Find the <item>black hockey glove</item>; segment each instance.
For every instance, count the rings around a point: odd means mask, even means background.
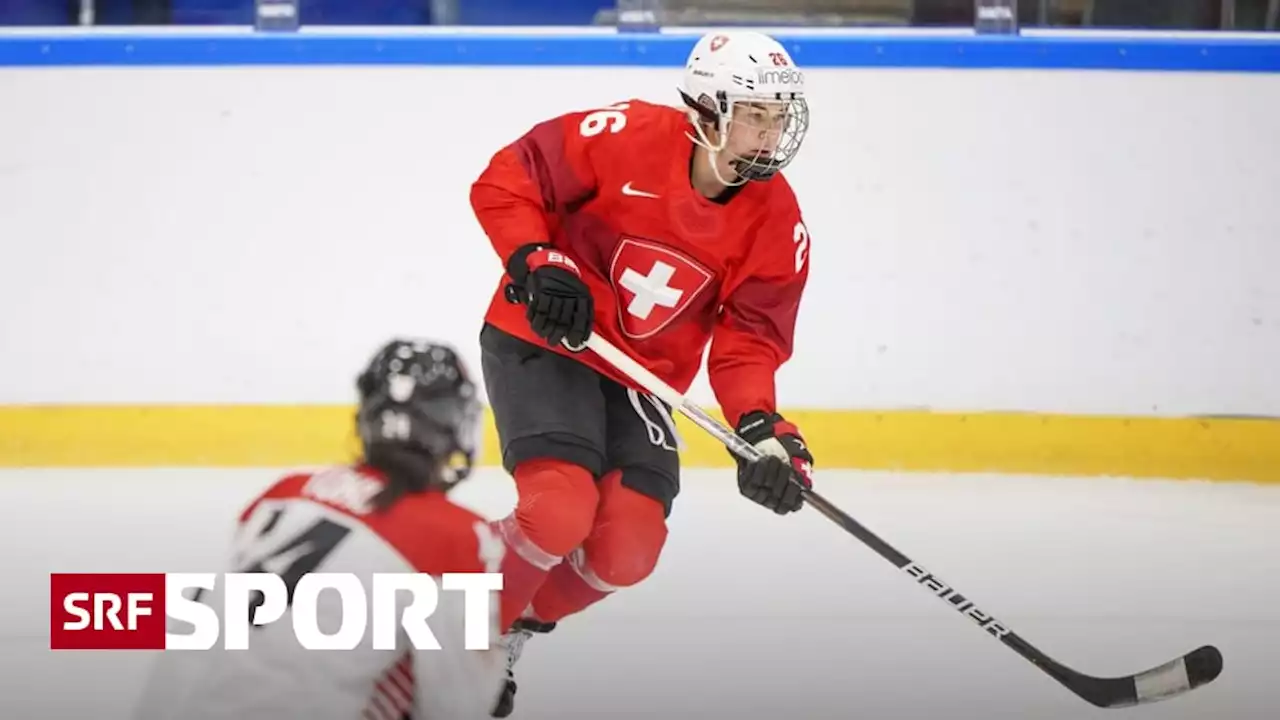
[[[742,416],[736,431],[738,435],[750,443],[765,455],[760,461],[750,462],[735,456],[738,464],[738,482],[741,494],[751,500],[779,514],[786,514],[798,510],[802,505],[800,490],[790,479],[793,471],[806,487],[812,487],[812,466],[814,461],[798,429],[778,414],[755,411]]]
[[[589,289],[582,280],[576,263],[562,251],[538,245],[528,245],[515,252],[507,263],[507,271],[516,285],[526,306],[526,316],[534,333],[553,346],[564,340],[571,350],[581,350],[593,328],[594,302]]]

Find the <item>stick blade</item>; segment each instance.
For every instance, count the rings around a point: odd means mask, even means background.
[[[1196,649],[1172,661],[1131,676],[1119,678],[1097,678],[1081,676],[1077,687],[1072,688],[1080,696],[1096,706],[1106,708],[1120,708],[1156,702],[1178,696],[1213,681],[1221,674],[1223,667],[1223,656],[1215,646],[1207,645]]]

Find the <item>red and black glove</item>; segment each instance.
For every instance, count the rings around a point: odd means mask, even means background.
[[[803,505],[799,487],[791,481],[792,472],[807,487],[812,487],[812,466],[814,461],[798,429],[778,414],[756,411],[743,415],[735,432],[766,456],[754,463],[738,457],[738,482],[741,494],[753,501],[780,514],[794,512]]]
[[[534,333],[553,346],[564,341],[571,351],[582,349],[593,328],[594,302],[589,289],[583,281],[576,263],[562,251],[540,245],[526,245],[512,255],[507,264],[507,271],[526,306],[526,316]]]

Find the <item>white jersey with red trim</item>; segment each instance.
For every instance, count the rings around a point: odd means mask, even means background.
[[[222,650],[221,640],[209,651],[167,651],[158,657],[135,714],[136,720],[401,720],[407,716],[417,720],[487,718],[505,679],[505,657],[497,647],[488,651],[464,650],[464,593],[440,592],[438,606],[427,622],[442,649],[414,650],[402,628],[398,629],[397,651],[372,649],[373,627],[369,623],[362,643],[353,650],[308,650],[300,647],[293,631],[291,606],[276,623],[250,629],[249,651]],[[439,491],[404,496],[386,511],[374,512],[369,504],[383,483],[379,474],[367,467],[343,467],[285,477],[253,501],[239,519],[229,571],[277,573],[289,588],[306,572],[355,573],[370,590],[372,573],[429,573],[439,579],[444,572],[498,572],[504,547],[481,517],[455,504]],[[343,609],[335,591],[320,594],[317,617],[321,631],[329,635],[339,630]],[[199,597],[223,618],[222,586]],[[490,638],[498,639],[498,599],[495,592]],[[187,623],[173,622],[169,632],[190,633]],[[181,568],[185,571],[204,571],[208,568]]]

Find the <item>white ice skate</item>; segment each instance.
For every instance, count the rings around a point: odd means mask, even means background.
[[[546,623],[522,617],[514,623],[512,628],[499,639],[498,644],[507,651],[507,677],[505,685],[491,715],[496,718],[504,718],[510,715],[514,708],[514,697],[517,687],[514,677],[514,666],[522,653],[524,643],[535,633],[545,634],[555,628],[556,622]]]

